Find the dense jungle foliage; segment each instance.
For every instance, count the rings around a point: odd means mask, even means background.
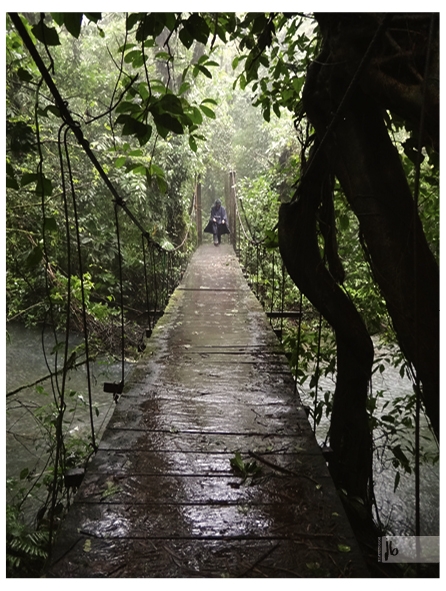
[[[290,279],[280,259],[277,225],[280,204],[292,200],[301,167],[307,160],[312,127],[303,115],[301,102],[307,67],[321,49],[320,27],[311,15],[268,14],[80,13],[25,14],[18,17],[64,102],[59,104],[25,42],[23,33],[9,15],[6,20],[6,287],[7,320],[60,329],[67,335],[54,341],[53,356],[62,358],[62,376],[77,362],[105,353],[119,359],[124,341],[126,358],[137,358],[143,348],[147,327],[152,328],[197,244],[194,201],[197,183],[201,182],[204,221],[216,197],[224,198],[229,171],[235,171],[239,221],[239,257],[264,308],[302,311],[301,319],[275,321],[299,387],[315,429],[333,408],[333,389],[319,390],[320,376],[336,380],[336,340],[332,328]],[[81,443],[70,440],[66,410],[79,403],[77,392],[65,393],[63,385],[50,392],[51,405],[32,411],[45,438],[48,458],[43,470],[26,469],[9,480],[10,501],[7,510],[8,576],[28,576],[39,571],[47,555],[57,522],[71,501],[63,480],[67,470],[86,464],[96,446],[94,432]],[[333,190],[337,240],[345,272],[344,290],[360,314],[375,344],[374,372],[383,373],[388,365],[411,377],[411,368],[400,349],[386,302],[373,274],[358,222],[337,180]],[[419,173],[417,145],[410,127],[389,112],[386,122],[411,189],[417,188],[420,220],[431,251],[439,260],[439,173],[437,152],[423,149]],[[383,404],[380,391],[368,399],[369,427],[374,430],[376,450],[390,449],[396,490],[401,476],[414,471],[414,397]],[[68,332],[88,334],[90,339],[68,355]],[[25,503],[38,496],[33,519],[23,520]],[[438,453],[422,449],[421,461],[437,462]],[[325,247],[322,231],[317,237],[322,254]],[[94,412],[94,400],[84,404]],[[103,173],[90,157],[90,150]]]

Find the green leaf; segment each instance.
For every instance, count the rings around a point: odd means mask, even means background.
[[[189,145],[191,149],[193,152],[197,152],[197,144],[194,137],[193,136],[189,136]]]
[[[48,46],[56,46],[61,44],[56,29],[48,27],[42,20],[37,24],[32,27],[32,32],[37,39]]]
[[[13,178],[9,176],[7,176],[6,181],[6,187],[11,189],[18,190],[20,188],[15,178]]]
[[[126,63],[132,63],[136,58],[141,56],[142,55],[142,51],[139,49],[135,49],[125,54],[124,61]]]
[[[190,116],[194,124],[199,125],[201,125],[203,121],[203,118],[201,113],[199,109],[197,109],[199,108],[194,106],[192,109],[192,114],[191,112]]]
[[[93,21],[91,22],[97,23],[102,18],[102,14],[99,12],[87,12],[85,13],[84,13],[88,20]]]
[[[42,249],[39,244],[30,251],[26,257],[25,261],[27,266],[30,268],[34,268],[35,267],[40,263],[43,258],[43,253]]]
[[[46,178],[45,176],[39,175],[38,176],[35,193],[39,196],[42,197],[46,196],[50,196],[52,195],[52,191],[53,189],[51,180]]]
[[[132,172],[135,174],[141,174],[145,175],[147,172],[147,168],[143,165],[138,165],[132,169]]]
[[[179,36],[180,40],[184,46],[188,49],[192,46],[194,40],[190,33],[184,28],[182,28],[179,33]]]
[[[37,180],[39,175],[35,173],[26,173],[22,176],[21,180],[21,184],[20,182],[21,187],[24,187],[33,182]]]
[[[118,485],[113,484],[113,482],[107,480],[106,485],[106,489],[102,492],[101,499],[105,499],[117,494],[121,491],[121,487]]]
[[[400,480],[400,474],[398,471],[395,476],[394,484],[394,488],[393,492],[395,493],[399,484]]]
[[[47,115],[48,112],[51,113],[57,117],[60,117],[60,112],[59,108],[54,105],[48,105],[44,110]]]
[[[86,539],[84,543],[83,550],[83,551],[87,553],[91,551],[91,539]]]
[[[238,56],[235,58],[234,59],[232,63],[232,68],[235,69],[236,69],[239,63],[244,60],[247,59],[247,55],[241,55],[243,56]]]
[[[163,177],[165,176],[163,169],[157,165],[152,163],[150,167],[150,174],[152,174]]]
[[[117,124],[123,124],[122,135],[134,135],[139,138],[144,138],[147,134],[151,134],[151,128],[146,124],[136,120],[129,115],[120,114],[116,121]]]
[[[205,115],[210,118],[215,119],[216,119],[216,116],[214,111],[207,107],[202,104],[201,103],[200,108]]]
[[[134,43],[127,43],[125,44],[120,46],[118,50],[119,53],[125,52],[132,48],[136,46],[136,44]]]
[[[29,469],[28,468],[24,468],[20,473],[20,477],[19,475],[20,480],[22,480],[26,479],[29,473]]]
[[[142,146],[146,144],[149,141],[152,134],[152,126],[148,125],[146,125],[146,133],[142,135],[138,136],[138,141],[140,146]]]
[[[159,12],[146,13],[138,28],[136,35],[137,41],[143,41],[149,37],[149,36],[154,38],[161,34],[163,30],[165,25],[166,19],[165,13]]]
[[[269,103],[265,103],[263,106],[263,116],[265,120],[265,121],[270,122],[270,105]]]
[[[60,12],[50,12],[51,16],[56,23],[57,24],[60,26],[62,26],[64,22],[64,13]]]
[[[55,218],[51,217],[52,218],[46,218],[45,217],[43,226],[45,230],[44,231],[57,233],[58,232],[58,228],[57,223]]]
[[[266,237],[265,238],[265,244],[266,248],[273,249],[280,247],[279,246],[279,242],[278,231],[266,230],[265,233]]]
[[[159,189],[162,194],[165,194],[167,190],[167,184],[164,178],[160,177],[157,176],[156,179]]]
[[[7,175],[6,180],[6,184],[7,188],[10,188],[15,190],[19,190],[19,186],[17,181],[15,177],[14,169],[10,163],[6,161],[6,171]]]
[[[251,33],[257,35],[263,31],[267,24],[267,19],[266,14],[262,13],[255,17],[255,18],[252,25]]]
[[[240,452],[236,452],[233,458],[230,459],[230,463],[231,467],[243,472],[244,470],[244,463],[241,457],[241,456]]]
[[[347,545],[339,544],[338,545],[338,550],[343,553],[347,553],[351,552],[351,547]]]
[[[121,168],[126,162],[127,157],[125,156],[120,156],[122,157],[118,157],[115,162],[115,167],[117,168]]]
[[[149,93],[147,82],[141,82],[138,87],[138,91],[141,97],[145,100],[149,98],[150,96],[150,91]]]
[[[139,112],[141,111],[141,107],[137,104],[129,101],[122,101],[116,108],[116,113],[134,113]]]
[[[23,81],[25,82],[29,82],[32,81],[33,77],[32,76],[28,71],[21,67],[20,67],[17,72],[18,77]]]
[[[64,13],[64,22],[65,26],[70,34],[77,39],[79,37],[81,29],[83,14],[81,13]]]
[[[161,113],[154,117],[157,127],[159,125],[167,130],[171,131],[177,134],[183,134],[183,126],[178,120],[167,113]]]
[[[139,68],[148,60],[148,56],[143,54],[142,51],[139,56],[136,56],[133,60],[132,65],[135,69]]]
[[[316,562],[309,562],[311,563],[306,563],[306,566],[309,570],[316,571],[320,569],[320,563]]]
[[[154,55],[155,59],[170,60],[171,58],[171,56],[166,52],[161,51]]]
[[[218,106],[218,102],[215,100],[211,98],[206,98],[200,103],[203,104],[208,103],[212,104],[216,106]]]
[[[391,449],[395,457],[400,461],[403,466],[409,465],[409,461],[407,457],[402,450],[400,446],[401,445],[397,445]]]
[[[347,214],[342,214],[344,215],[339,216],[339,226],[341,230],[347,230],[349,226],[349,218]]]
[[[179,95],[184,94],[182,93],[186,92],[191,88],[189,83],[187,82],[183,82],[180,87],[179,91],[178,92]]]
[[[138,23],[141,19],[141,14],[139,13],[132,13],[127,16],[126,23],[126,30],[129,31],[134,27],[136,23]]]
[[[196,65],[194,68],[194,77],[196,77],[199,71],[201,72],[207,77],[211,79],[212,79],[212,75],[211,73],[205,66],[201,65]]]
[[[173,94],[166,94],[159,100],[158,106],[163,110],[171,113],[178,114],[182,114],[183,110],[181,100]]]
[[[210,31],[209,27],[203,17],[196,13],[193,13],[183,24],[185,28],[181,30],[187,30],[189,36],[206,45]]]

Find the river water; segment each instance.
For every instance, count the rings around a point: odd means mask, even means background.
[[[6,472],[8,478],[19,479],[20,472],[27,468],[35,475],[45,469],[48,443],[44,421],[36,421],[35,413],[39,407],[47,407],[46,417],[49,416],[49,405],[53,399],[50,379],[39,384],[43,389],[43,393],[37,391],[35,386],[27,388],[7,398]],[[6,348],[6,382],[7,392],[45,376],[48,372],[43,352],[42,342],[44,343],[48,358],[54,368],[54,354],[49,353],[54,345],[52,334],[49,330],[42,339],[41,329],[29,328],[14,323],[7,326],[8,336]],[[387,455],[384,469],[382,462],[376,459],[374,469],[374,488],[381,521],[393,535],[415,535],[415,480],[413,474],[402,473],[398,488],[394,492],[395,470],[390,463],[391,456]],[[121,362],[107,363],[103,361],[91,364],[92,399],[98,410],[98,416],[94,415],[95,429],[99,440],[113,412],[114,406],[113,395],[102,390],[104,382],[121,381]],[[66,426],[75,442],[77,438],[87,438],[91,430],[88,407],[82,403],[88,400],[86,373],[85,365],[70,373],[66,388],[75,393],[69,398],[69,407],[65,415],[68,421]],[[421,535],[439,536],[439,469],[438,464],[421,465]],[[373,391],[384,390],[381,406],[386,400],[412,393],[412,383],[406,378],[401,378],[398,371],[390,366],[381,374],[375,374],[373,381]],[[436,450],[436,444],[424,422],[422,430],[424,445],[431,450]],[[318,442],[323,443],[328,427],[328,421],[322,420],[316,431]],[[335,389],[333,382],[320,379],[319,392]],[[37,504],[29,504],[27,516],[32,519]],[[299,391],[304,403],[311,404],[307,392]],[[73,348],[81,341],[81,337],[73,336],[70,344]],[[132,363],[125,363],[126,378],[132,370]],[[11,499],[13,495],[9,493],[7,498]]]
[[[396,470],[392,463],[393,455],[388,448],[375,454],[374,465],[374,493],[381,523],[394,536],[415,535],[415,476],[413,470],[410,475],[400,468],[400,482],[394,491]],[[439,536],[439,463],[428,462],[420,465],[420,535],[429,536]],[[385,403],[413,393],[412,381],[405,376],[401,377],[398,370],[383,360],[384,372],[374,372],[372,380],[372,393],[374,397],[378,391],[382,391],[383,395],[378,404],[375,412],[379,415],[389,413],[389,405],[383,410]],[[423,414],[420,419],[420,436],[423,450],[433,456],[438,450],[438,446],[427,424],[426,418]],[[329,426],[329,420],[323,416],[320,423],[316,428],[316,437],[320,445],[324,444]],[[326,378],[320,378],[318,387],[320,398],[326,390],[334,392],[335,382]],[[304,389],[299,389],[299,394],[304,404],[311,406],[314,402],[304,384]],[[413,430],[407,429],[404,434],[407,440],[414,440]],[[375,355],[381,355],[384,351],[377,352],[378,339],[374,339]],[[379,433],[374,433],[375,444],[379,446]],[[404,450],[403,438],[401,442]]]
[[[34,386],[28,387],[6,398],[6,477],[18,480],[23,470],[28,469],[33,476],[40,474],[45,468],[50,440],[46,433],[46,421],[51,420],[52,404],[54,399],[51,380],[47,379]],[[8,323],[7,328],[6,359],[6,388],[7,394],[26,384],[30,384],[49,374],[44,354],[45,349],[48,363],[53,373],[56,367],[62,368],[63,348],[59,351],[57,363],[53,350],[55,342],[53,334],[49,329],[42,335],[41,328],[27,328],[17,323]],[[75,449],[77,442],[89,439],[91,432],[90,414],[88,406],[87,368],[85,364],[69,372],[65,389],[67,405],[65,416],[65,430],[69,432]],[[90,379],[93,404],[98,409],[93,414],[96,442],[98,442],[114,410],[113,394],[104,392],[104,382],[120,382],[122,373],[122,362],[109,361],[105,358],[90,364]],[[31,521],[36,508],[45,497],[46,490],[35,491],[35,498],[26,503],[24,507],[25,516]],[[70,351],[83,341],[83,336],[71,335],[69,341]],[[124,366],[125,377],[131,372],[132,364],[127,361]],[[7,500],[14,498],[15,492],[8,489]],[[60,373],[57,379],[60,387],[62,378]],[[63,341],[63,336],[58,334],[58,339]]]

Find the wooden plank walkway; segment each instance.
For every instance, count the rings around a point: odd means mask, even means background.
[[[49,577],[365,577],[369,576],[324,461],[294,389],[293,381],[282,351],[258,301],[247,286],[231,246],[202,245],[194,255],[183,280],[150,338],[147,350],[122,395],[68,515],[59,532]],[[255,461],[261,472],[245,478],[230,465],[237,451],[245,463]]]

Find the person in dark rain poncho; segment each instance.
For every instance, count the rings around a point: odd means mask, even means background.
[[[213,234],[214,244],[217,247],[221,242],[221,234],[230,234],[225,208],[221,204],[221,202],[218,198],[215,203],[211,209],[210,219],[204,231],[205,232]]]

